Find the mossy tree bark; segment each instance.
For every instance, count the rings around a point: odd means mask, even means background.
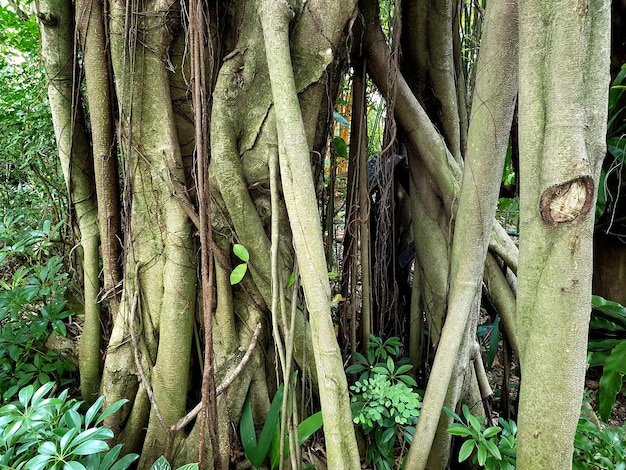
[[[442,406],[456,407],[475,395],[476,327],[483,276],[523,370],[519,463],[531,469],[542,445],[565,462],[579,406],[588,308],[590,209],[601,155],[606,61],[606,4],[598,0],[579,2],[578,9],[522,1],[522,32],[516,33],[516,0],[491,0],[483,23],[480,9],[465,14],[477,40],[485,29],[478,62],[473,48],[461,56],[459,13],[467,2],[442,0],[396,3],[397,24],[380,21],[379,1],[287,0],[196,2],[194,9],[177,0],[88,2],[38,1],[42,46],[59,149],[80,232],[84,256],[85,326],[81,343],[81,389],[86,400],[103,391],[109,404],[123,397],[130,402],[108,422],[127,452],[141,452],[140,468],[148,468],[162,452],[177,466],[202,459],[204,468],[228,468],[244,403],[249,396],[257,424],[264,422],[274,392],[297,369],[302,390],[314,389],[312,404],[323,410],[328,468],[358,468],[359,460],[341,354],[332,321],[352,327],[345,352],[366,346],[368,338],[355,334],[360,321],[385,334],[381,311],[394,312],[415,367],[424,373],[425,404],[406,465],[412,468],[446,468],[451,451],[446,418],[440,419]],[[405,220],[416,249],[407,312],[397,308],[398,295],[375,296],[360,305],[354,288],[349,320],[331,310],[331,292],[322,237],[319,210],[325,204],[322,178],[336,90],[350,53],[363,80],[367,73],[391,109],[386,142],[406,157]],[[523,153],[522,221],[524,259],[518,264],[518,250],[494,216],[520,70],[520,116]],[[360,125],[350,152],[353,178],[360,186],[350,221],[362,225],[360,255],[352,249],[351,285],[358,286],[359,256],[373,270],[390,262],[379,259],[368,241],[369,212],[366,125]],[[531,397],[558,382],[560,417],[549,416]],[[248,249],[247,274],[233,286],[228,278],[238,259],[230,253],[237,242]],[[542,440],[549,421],[563,437],[551,448]],[[545,357],[544,348],[560,340],[567,357]],[[98,293],[112,317],[101,334]],[[362,276],[374,292],[384,276]],[[215,260],[214,285],[209,284],[207,255]],[[84,87],[74,79],[77,66],[84,66]],[[292,271],[300,274],[291,291],[285,287]],[[567,305],[568,329],[557,330],[562,324],[563,305]],[[209,166],[199,156],[198,145],[209,152]],[[207,373],[213,376],[216,397],[207,385]],[[362,80],[359,102],[370,84]],[[522,68],[516,68],[519,37]],[[520,275],[518,301],[513,273]],[[202,342],[209,317],[213,328]],[[332,220],[336,207],[324,208]],[[107,353],[100,363],[101,345]]]
[[[601,165],[605,154],[607,86],[609,82],[609,57],[610,1],[597,0],[568,5],[558,2],[520,1],[520,78],[519,108],[521,193],[520,221],[521,227],[517,328],[519,333],[522,375],[519,418],[517,466],[521,469],[571,469],[574,436],[583,392],[592,277],[592,238],[596,189]]]

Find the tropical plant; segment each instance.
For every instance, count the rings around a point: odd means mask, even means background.
[[[573,467],[576,470],[594,470],[598,469],[615,470],[622,470],[626,469],[626,428],[622,426],[612,427],[602,425],[599,427],[583,412],[579,420],[574,442]]]
[[[239,244],[233,244],[233,253],[243,262],[236,266],[233,270],[230,275],[230,281],[231,285],[234,285],[240,283],[248,270],[249,254],[247,250],[243,245]]]
[[[448,428],[447,432],[452,435],[461,437],[465,439],[459,450],[458,461],[462,462],[471,457],[473,463],[489,470],[503,469],[510,470],[515,469],[516,451],[516,437],[517,427],[515,422],[511,420],[507,421],[502,418],[498,420],[499,426],[493,426],[485,427],[484,422],[476,416],[472,415],[467,405],[463,404],[462,408],[463,418],[449,408],[444,408],[445,412],[455,420]]]
[[[151,470],[171,470],[171,465],[163,455],[155,461],[151,467]],[[176,470],[198,470],[198,463],[190,463],[177,468]]]
[[[418,419],[421,402],[420,395],[411,388],[416,385],[414,378],[407,374],[412,368],[405,358],[398,359],[402,345],[398,337],[391,337],[385,341],[371,334],[367,357],[355,352],[353,356],[357,362],[346,369],[347,373],[360,374],[359,379],[349,388],[353,393],[351,404],[353,420],[371,440],[366,457],[366,464],[374,464],[377,469],[387,469],[394,468],[396,444],[399,440],[402,445],[411,443]]]
[[[69,358],[60,357],[56,352],[46,349],[44,344],[52,330],[62,336],[66,335],[65,319],[74,314],[68,307],[64,296],[69,276],[63,269],[63,262],[60,257],[52,256],[45,265],[31,268],[19,267],[9,282],[0,279],[0,285],[3,289],[0,293],[0,403],[14,397],[19,389],[33,383],[36,388],[51,380],[57,381],[63,386],[74,379],[67,375],[75,371],[75,367]]]
[[[130,453],[118,460],[121,444],[110,449],[106,441],[113,437],[113,432],[101,424],[105,419],[120,409],[126,401],[118,401],[107,409],[102,411],[104,398],[100,397],[85,412],[81,411],[82,402],[68,397],[68,391],[64,390],[57,396],[48,396],[55,386],[54,382],[49,382],[36,389],[31,384],[19,390],[18,401],[0,407],[0,468],[18,470],[22,469],[35,470],[126,470],[139,456]]]
[[[380,338],[370,334],[369,339],[370,340],[367,352],[367,356],[355,351],[352,355],[355,363],[345,369],[347,374],[360,374],[359,379],[360,381],[370,378],[376,374],[382,375],[388,377],[391,383],[394,384],[400,381],[410,387],[418,386],[412,376],[407,374],[412,368],[407,357],[398,358],[402,347],[402,343],[398,337],[391,337],[384,341]]]
[[[616,398],[624,383],[626,374],[626,323],[626,308],[617,302],[609,301],[595,294],[592,298],[592,314],[590,322],[590,339],[588,343],[588,363],[590,367],[602,367],[602,375],[599,382],[599,388],[597,396],[597,407],[601,419],[607,422],[615,404]]]
[[[284,389],[284,385],[281,384],[275,394],[258,440],[252,415],[252,410],[249,395],[246,399],[240,422],[240,433],[243,450],[253,467],[260,468],[270,453],[271,469],[278,468],[280,461],[280,418]],[[298,431],[299,445],[301,445],[323,426],[322,412],[317,412],[307,418],[298,425]],[[284,451],[284,458],[288,458],[291,453],[287,445]]]

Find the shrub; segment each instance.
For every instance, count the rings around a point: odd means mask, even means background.
[[[118,459],[122,445],[115,446],[110,450],[106,440],[113,438],[113,432],[102,425],[104,419],[117,411],[126,401],[119,401],[102,412],[103,397],[98,398],[94,404],[83,413],[80,408],[83,403],[69,397],[66,389],[57,397],[47,397],[55,385],[52,381],[35,390],[31,384],[19,390],[18,401],[6,405],[0,408],[0,469],[27,470],[125,470],[139,457],[133,453]]]

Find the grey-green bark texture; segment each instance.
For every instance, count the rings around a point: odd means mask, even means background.
[[[555,1],[540,2],[520,0],[520,85],[519,106],[521,194],[520,221],[521,229],[517,308],[517,326],[520,342],[522,381],[520,393],[517,469],[571,469],[574,436],[582,398],[586,361],[586,347],[590,305],[592,265],[592,237],[596,187],[605,150],[607,88],[609,81],[609,59],[610,2],[603,0],[582,1],[571,4]]]
[[[520,2],[521,31],[516,32],[516,0],[489,0],[484,23],[474,3],[451,0],[397,3],[382,23],[378,0],[240,0],[202,3],[201,13],[177,0],[87,2],[37,1],[57,141],[84,253],[85,324],[80,351],[81,390],[86,400],[104,392],[108,404],[125,397],[130,402],[107,422],[126,452],[141,452],[140,469],[148,468],[162,452],[176,466],[198,460],[202,448],[205,468],[228,468],[232,455],[243,465],[238,424],[247,397],[257,426],[264,423],[276,388],[296,370],[299,381],[293,388],[301,419],[321,408],[324,415],[324,458],[303,454],[303,461],[334,469],[358,468],[363,460],[354,434],[345,369],[349,351],[366,352],[369,332],[401,335],[416,370],[430,371],[422,415],[407,459],[407,468],[446,468],[452,451],[441,406],[475,405],[479,385],[473,373],[481,283],[483,276],[523,370],[518,466],[566,469],[580,400],[589,308],[590,240],[595,186],[602,156],[607,49],[607,2],[581,0],[572,8],[553,2]],[[408,182],[385,202],[390,213],[402,197],[407,237],[416,248],[403,310],[393,269],[381,274],[381,266],[393,266],[395,259],[376,259],[375,243],[396,243],[395,227],[374,224],[373,197],[369,193],[367,135],[356,131],[350,161],[360,189],[352,195],[351,223],[361,225],[360,246],[351,248],[351,291],[342,302],[350,303],[350,319],[332,306],[336,285],[329,283],[328,267],[341,265],[324,254],[342,252],[322,245],[337,233],[322,234],[320,211],[332,222],[344,208],[329,207],[325,177],[325,161],[332,153],[333,112],[343,73],[356,63],[367,91],[375,86],[390,110],[380,162],[398,160]],[[494,215],[519,81],[520,85],[520,133],[522,145],[522,257]],[[214,354],[211,373],[218,391],[216,416],[203,422],[210,432],[201,431],[205,354]],[[207,299],[198,270],[200,247],[214,260],[213,306]],[[228,277],[240,259],[233,255],[233,244],[243,244],[249,253],[245,278],[232,286]],[[197,169],[196,136],[209,143],[210,167]],[[190,22],[206,59],[190,53]],[[375,294],[384,280],[390,305],[383,305]],[[202,318],[212,312],[213,334],[205,336]],[[206,101],[206,113],[192,103],[192,89]],[[198,188],[210,188],[210,203],[199,204]],[[211,215],[212,239],[199,224]],[[473,58],[482,30],[485,34],[477,63]],[[288,287],[291,272],[299,272],[299,281]],[[396,318],[383,318],[382,310],[398,313]],[[371,292],[359,292],[357,286],[371,286]],[[278,159],[279,173],[269,168]]]
[[[466,367],[475,340],[472,333],[478,320],[477,296],[480,291],[485,261],[493,227],[503,166],[508,144],[517,91],[517,5],[515,0],[495,0],[490,2],[485,15],[485,27],[478,61],[474,103],[470,119],[467,151],[452,244],[450,275],[450,289],[447,301],[447,315],[424,399],[424,404],[416,430],[420,438],[413,441],[407,462],[410,468],[446,468],[448,455],[449,437],[445,432],[451,420],[446,415],[440,416],[443,405],[455,407],[459,400],[464,376],[471,373]],[[485,132],[493,138],[485,140]],[[437,434],[438,440],[432,445]]]

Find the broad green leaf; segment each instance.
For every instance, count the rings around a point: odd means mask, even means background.
[[[345,159],[348,159],[347,145],[345,141],[340,137],[336,135],[333,140],[334,145],[337,152],[337,155]]]
[[[399,366],[395,372],[398,375],[403,374],[411,370],[413,366],[409,364],[407,364]]]
[[[499,449],[493,439],[490,439],[483,442],[486,448],[489,452],[492,455],[498,460],[502,460],[502,457]]]
[[[69,461],[71,462],[66,462],[63,467],[63,470],[87,470],[86,467],[79,462],[75,461]]]
[[[449,434],[462,437],[468,437],[473,435],[473,432],[465,426],[461,424],[451,424],[446,430]]]
[[[301,446],[311,435],[312,435],[320,429],[323,425],[323,416],[321,411],[318,411],[300,423],[298,427],[299,442]]]
[[[364,366],[360,364],[354,364],[345,369],[345,373],[348,374],[354,374],[359,373],[365,370],[365,366]]]
[[[168,461],[166,460],[164,456],[160,456],[152,465],[150,470],[171,470],[171,467]]]
[[[135,454],[127,454],[114,464],[109,470],[124,470],[128,469],[133,462],[139,458],[139,455]],[[105,469],[101,467],[101,470],[105,470]]]
[[[20,390],[18,394],[18,398],[20,403],[25,407],[27,407],[31,398],[33,397],[34,389],[33,385],[28,385],[28,386],[21,389]],[[13,359],[16,360],[17,362],[17,359]]]
[[[180,467],[179,466],[177,470],[198,470],[198,463],[192,463],[184,465]]]
[[[77,446],[72,452],[78,455],[90,455],[96,453],[106,452],[110,449],[106,442],[99,440],[89,440]]]
[[[626,340],[623,340],[620,344],[616,346],[606,360],[604,367],[602,376],[599,382],[598,402],[599,408],[599,414],[603,421],[607,422],[613,408],[617,394],[621,389],[623,382],[623,377],[626,372]]]
[[[502,429],[496,426],[492,426],[488,428],[483,432],[483,438],[487,439],[494,436],[500,432],[501,430]]]
[[[99,468],[101,470],[109,470],[110,468],[117,459],[119,455],[122,448],[122,444],[117,444],[110,450],[104,455],[100,463]]]
[[[55,443],[54,443],[50,441],[45,441],[40,445],[38,449],[40,454],[51,455],[55,455],[57,451],[57,447],[56,447]]]
[[[52,459],[52,455],[48,454],[39,454],[27,462],[24,468],[26,470],[41,470],[47,467],[48,462]]]
[[[240,259],[246,263],[249,261],[249,255],[248,251],[243,245],[239,244],[234,244],[233,247],[233,251],[236,256]]]
[[[401,381],[410,387],[417,387],[417,382],[410,376],[406,375],[402,375],[396,378]]]
[[[107,417],[111,415],[120,409],[124,404],[128,403],[128,399],[123,399],[118,401],[112,405],[100,414],[97,419],[95,424],[97,425],[104,421]]]
[[[472,453],[474,449],[474,441],[472,440],[468,440],[464,442],[459,451],[458,461],[461,462],[465,461]]]
[[[380,443],[386,443],[390,441],[395,435],[395,427],[390,427],[384,431],[381,438]]]
[[[230,275],[230,281],[231,285],[239,284],[245,275],[247,271],[247,265],[246,263],[242,263],[240,264],[234,268]]]
[[[104,396],[100,396],[89,408],[85,414],[85,419],[84,423],[85,427],[89,427],[92,421],[99,411],[104,401]]]
[[[478,444],[477,449],[477,456],[478,462],[480,466],[484,466],[487,458],[487,449],[484,444],[483,442],[482,442]]]

